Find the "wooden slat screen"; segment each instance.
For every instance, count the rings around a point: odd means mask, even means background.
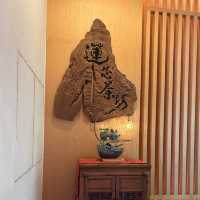
[[[191,11],[196,12],[200,12],[200,1],[198,0],[143,0],[144,7],[149,8],[149,7],[158,8],[174,10]]]
[[[200,102],[200,14],[196,13],[180,11],[172,11],[161,9],[148,9],[145,13],[144,19],[143,36],[143,47],[141,87],[141,108],[140,131],[140,158],[151,163],[152,165],[151,194],[156,196],[165,195],[167,199],[173,198],[177,200],[180,196],[184,199],[189,195],[199,200],[200,198]]]

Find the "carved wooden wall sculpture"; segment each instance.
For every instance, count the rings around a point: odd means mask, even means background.
[[[98,18],[93,23],[90,31],[86,34],[85,39],[81,40],[78,45],[72,53],[70,59],[70,64],[64,75],[63,79],[57,90],[54,103],[54,115],[59,118],[69,120],[73,120],[80,110],[83,104],[83,112],[87,115],[92,122],[97,121],[102,121],[109,118],[125,115],[131,115],[133,112],[133,105],[137,98],[135,86],[117,69],[114,56],[112,53],[110,34],[105,25]]]

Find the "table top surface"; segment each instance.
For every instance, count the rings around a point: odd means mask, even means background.
[[[142,160],[125,159],[121,160],[109,160],[93,159],[80,159],[78,162],[79,166],[106,166],[104,167],[111,166],[129,166],[134,167],[138,166],[143,167],[150,167],[150,164],[146,163]]]

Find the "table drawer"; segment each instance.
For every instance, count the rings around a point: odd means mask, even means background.
[[[145,177],[141,176],[123,176],[119,177],[119,187],[120,191],[143,191],[145,187],[144,186],[145,181]]]
[[[112,177],[104,176],[100,176],[102,177],[88,177],[87,186],[88,190],[104,189],[112,191],[114,182],[114,178]]]

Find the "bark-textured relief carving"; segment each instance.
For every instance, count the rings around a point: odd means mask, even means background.
[[[92,122],[98,121],[102,121],[106,119],[126,115],[131,115],[133,112],[133,105],[137,98],[135,86],[127,79],[125,75],[120,72],[117,68],[114,55],[112,54],[111,37],[109,32],[104,24],[101,20],[97,19],[94,21],[90,31],[86,34],[85,38],[81,41],[71,54],[69,67],[66,71],[62,80],[57,90],[54,103],[54,115],[59,118],[69,120],[73,120],[80,110],[82,105],[84,112]]]

